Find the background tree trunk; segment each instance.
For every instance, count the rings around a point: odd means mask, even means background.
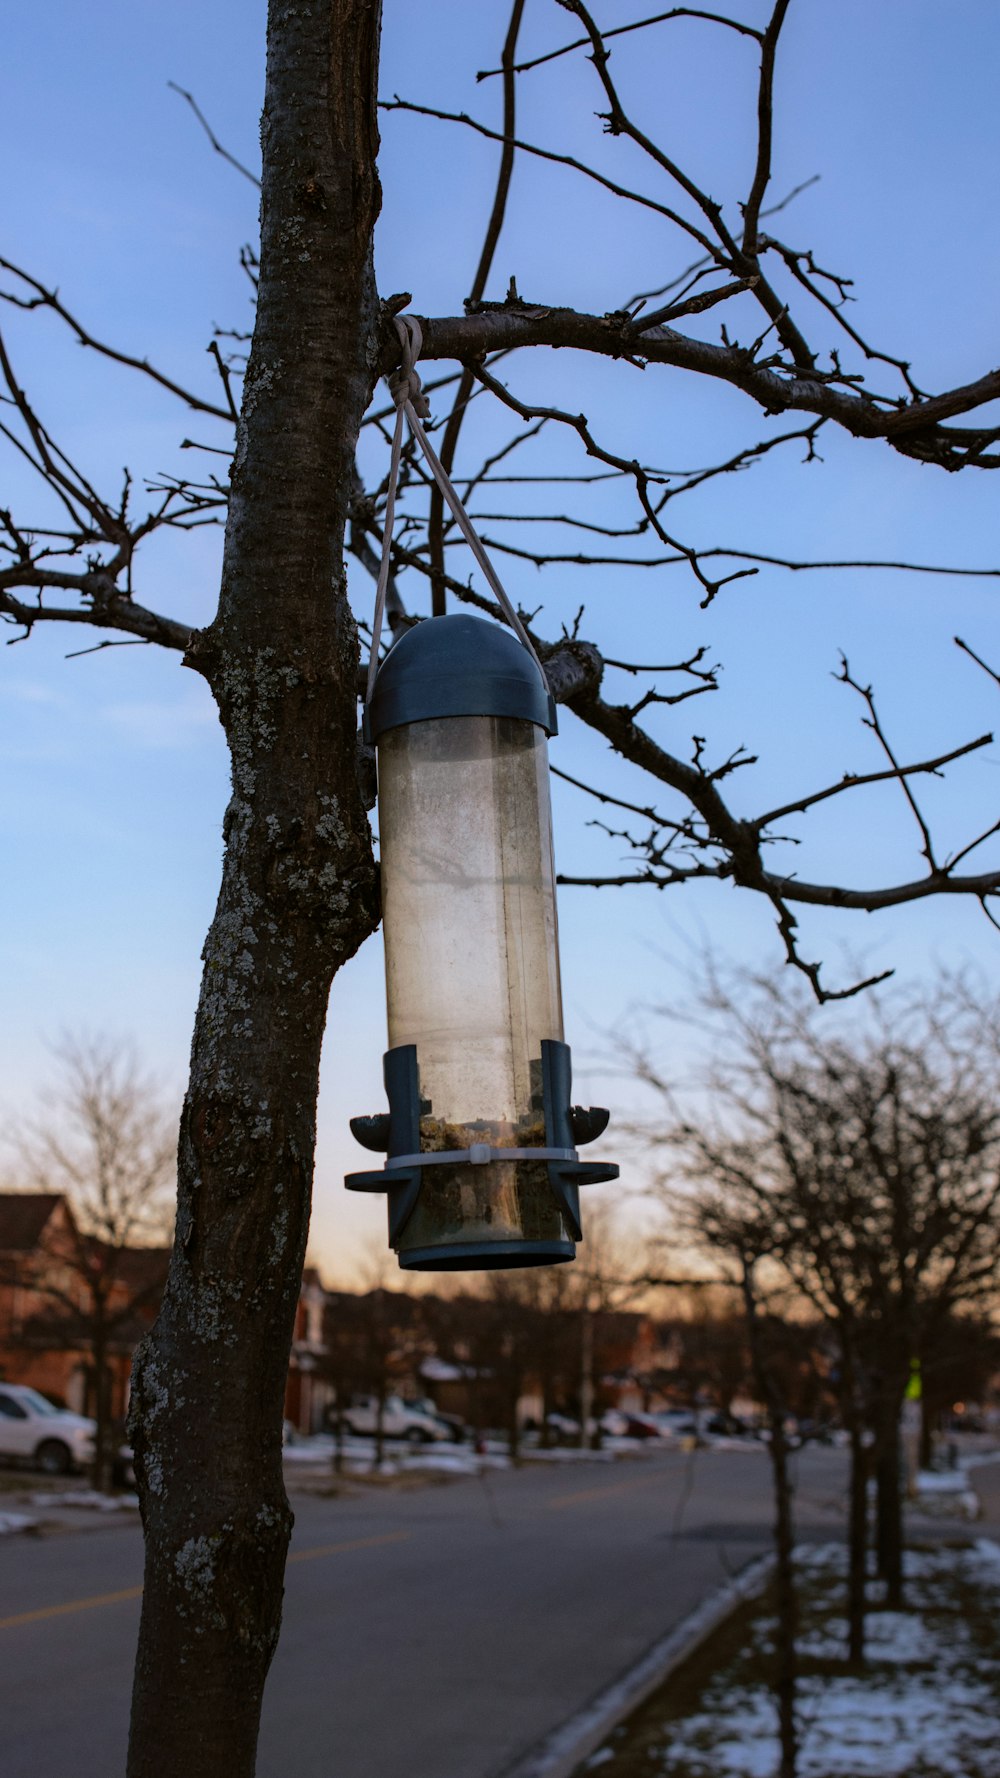
[[[517,1464],[520,1454],[520,1425],[518,1413],[518,1407],[520,1396],[519,1379],[515,1376],[511,1381],[507,1395],[507,1415],[508,1449],[511,1461]]]
[[[592,1417],[594,1394],[593,1372],[594,1364],[593,1335],[593,1320],[588,1291],[581,1306],[580,1347],[580,1421],[579,1444],[581,1449],[589,1448],[589,1422]]]
[[[865,1650],[866,1569],[868,1516],[867,1499],[868,1454],[864,1441],[863,1418],[856,1408],[851,1411],[849,1426],[850,1452],[849,1493],[847,1613],[848,1629],[848,1659],[853,1664],[863,1664]]]
[[[776,1562],[775,1585],[777,1615],[773,1688],[778,1716],[780,1751],[779,1778],[796,1778],[798,1747],[796,1711],[797,1693],[797,1633],[798,1615],[794,1568],[794,1531],[791,1481],[788,1464],[788,1447],[784,1429],[785,1409],[769,1361],[766,1336],[759,1316],[754,1285],[752,1260],[741,1255],[742,1289],[752,1366],[757,1394],[766,1405],[770,1436],[769,1447],[775,1511],[774,1540]]]
[[[107,1337],[104,1302],[99,1298],[94,1301],[91,1346],[94,1380],[95,1449],[92,1476],[92,1484],[95,1490],[102,1493],[109,1489],[111,1477],[110,1427]]]
[[[781,1406],[769,1401],[768,1416],[771,1435],[769,1449],[773,1478],[775,1514],[774,1539],[776,1558],[775,1584],[777,1611],[775,1693],[779,1719],[780,1759],[779,1778],[796,1778],[798,1745],[796,1715],[797,1675],[797,1600],[794,1571],[794,1533],[792,1511],[792,1490],[788,1467],[788,1448],[784,1431],[784,1418]]]
[[[926,1470],[932,1467],[935,1454],[935,1423],[938,1412],[925,1393],[921,1403],[920,1439],[919,1448],[919,1468]]]
[[[377,923],[375,875],[355,767],[357,638],[346,600],[342,550],[356,436],[376,375],[377,315],[370,242],[379,204],[375,159],[378,0],[304,0],[289,9],[271,3],[263,124],[262,245],[258,310],[234,461],[219,611],[186,657],[212,685],[231,750],[232,778],[221,893],[209,936],[180,1136],[178,1221],[161,1317],[137,1356],[130,1420],[146,1537],[146,1569],[128,1768],[130,1778],[251,1778],[262,1694],[279,1631],[284,1564],[292,1522],[280,1470],[283,1393],[309,1219],[320,1051],[331,978]]]
[[[901,1609],[904,1601],[902,1471],[900,1445],[900,1403],[894,1401],[884,1405],[880,1413],[876,1449],[876,1543],[878,1575],[886,1584],[886,1607],[893,1610]]]
[[[386,1381],[384,1375],[379,1380],[377,1391],[373,1458],[372,1467],[375,1474],[381,1473],[385,1451],[385,1425]]]
[[[863,1665],[865,1650],[866,1577],[868,1536],[868,1488],[869,1454],[865,1438],[866,1420],[861,1368],[858,1361],[854,1321],[842,1302],[839,1328],[841,1349],[840,1405],[849,1440],[847,1620],[848,1630],[848,1661],[855,1666]]]

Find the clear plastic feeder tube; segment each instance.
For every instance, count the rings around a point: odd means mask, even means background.
[[[416,1045],[421,1099],[420,1151],[467,1150],[471,1145],[545,1147],[541,1071],[541,1041],[563,1039],[546,733],[533,722],[499,716],[447,716],[396,726],[378,738],[382,890],[389,1046]],[[401,1238],[400,1262],[442,1264],[416,1255],[465,1244],[495,1247],[495,1264],[524,1264],[528,1245],[567,1244],[564,1254],[538,1252],[538,1260],[572,1256],[572,1246],[543,1161],[424,1167],[419,1200]],[[522,1244],[522,1258],[513,1257],[512,1244]]]

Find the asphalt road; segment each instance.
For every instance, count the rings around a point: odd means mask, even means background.
[[[410,1492],[387,1489],[325,1500],[295,1494],[296,1526],[288,1571],[283,1635],[266,1697],[258,1775],[264,1778],[496,1778],[618,1676],[728,1576],[769,1546],[769,1467],[763,1451],[662,1452],[613,1464],[535,1465]],[[132,1658],[141,1578],[141,1536],[131,1523],[39,1539],[7,1538],[0,1545],[0,1772],[3,1778],[113,1778],[123,1772]],[[837,1535],[842,1527],[845,1465],[841,1452],[809,1449],[799,1456],[798,1522],[803,1535]]]

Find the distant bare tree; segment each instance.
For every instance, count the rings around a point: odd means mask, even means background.
[[[10,1132],[22,1183],[33,1190],[64,1194],[71,1204],[77,1235],[67,1263],[73,1279],[67,1288],[56,1283],[42,1265],[33,1282],[53,1303],[52,1333],[85,1344],[92,1368],[96,1427],[94,1485],[105,1489],[113,1469],[108,1361],[112,1344],[140,1313],[155,1308],[165,1282],[173,1209],[172,1192],[175,1176],[176,1120],[165,1108],[162,1093],[141,1067],[132,1046],[103,1036],[64,1038],[55,1049],[56,1073],[40,1095],[38,1108],[20,1119]],[[137,1250],[149,1256],[139,1267]]]
[[[912,1359],[931,1349],[957,1309],[988,1305],[1000,1281],[1000,1075],[996,1054],[981,1034],[997,1022],[994,1002],[983,1000],[978,1022],[957,1023],[951,983],[926,1000],[885,995],[850,1027],[821,1025],[803,998],[752,980],[737,997],[714,985],[710,999],[718,1040],[701,1082],[709,1109],[682,1111],[670,1094],[669,1122],[660,1137],[671,1153],[664,1172],[722,1200],[729,1215],[767,1222],[769,1253],[836,1332],[841,1360],[841,1401],[852,1441],[852,1653],[858,1656],[863,1594],[864,1495],[862,1434],[866,1421],[876,1430],[877,1548],[891,1606],[902,1603],[902,1499],[899,1424]]]
[[[575,1311],[579,1331],[577,1385],[579,1392],[580,1446],[601,1444],[598,1409],[601,1377],[608,1370],[620,1332],[619,1314],[632,1308],[643,1289],[635,1280],[640,1267],[636,1243],[625,1236],[617,1225],[608,1203],[592,1206],[588,1217],[586,1239],[567,1287],[566,1306]]]
[[[678,1306],[687,1310],[682,1319],[672,1319],[669,1324],[672,1345],[676,1351],[676,1364],[662,1379],[675,1389],[680,1389],[694,1408],[702,1390],[707,1390],[723,1414],[730,1414],[734,1396],[750,1387],[750,1357],[744,1316],[732,1298],[732,1292],[719,1289],[690,1291],[687,1302]]]
[[[793,1498],[786,1424],[790,1403],[782,1382],[795,1332],[781,1316],[769,1312],[766,1287],[761,1285],[761,1274],[776,1255],[771,1221],[762,1207],[733,1201],[725,1191],[707,1186],[689,1208],[685,1220],[687,1230],[730,1270],[743,1310],[755,1394],[766,1415],[775,1515],[773,1534],[775,1561],[776,1627],[772,1688],[777,1709],[780,1750],[779,1778],[796,1778],[799,1747],[797,1712],[798,1657],[797,1652],[798,1604],[795,1580]]]

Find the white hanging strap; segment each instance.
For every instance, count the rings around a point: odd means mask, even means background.
[[[396,495],[401,454],[404,415],[442,494],[477,561],[507,621],[537,665],[544,681],[544,671],[530,636],[505,591],[453,485],[426,434],[421,420],[429,417],[429,405],[415,367],[422,345],[422,330],[414,316],[396,316],[395,323],[401,346],[402,365],[386,379],[397,410],[392,442],[381,560],[377,585],[365,703],[370,702],[378,663],[378,653],[388,581]]]
[[[392,440],[381,558],[377,585],[365,698],[366,706],[370,704],[378,665],[379,647],[388,583],[395,505],[404,423],[404,405],[397,405],[394,431]]]

